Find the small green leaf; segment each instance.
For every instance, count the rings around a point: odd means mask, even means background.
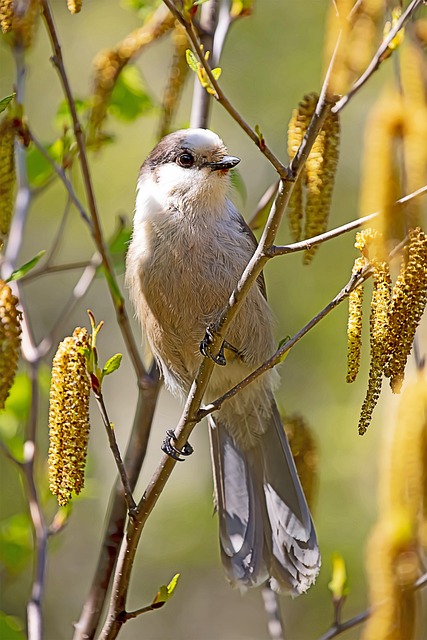
[[[290,340],[290,336],[286,336],[285,338],[281,339],[278,346],[278,350]],[[282,355],[280,358],[280,362],[283,362],[289,354],[290,350],[289,350],[282,354]]]
[[[147,112],[153,108],[153,103],[145,88],[139,69],[134,65],[127,65],[121,72],[114,87],[109,103],[108,112],[118,118],[127,121],[133,121],[143,113]]]
[[[219,68],[216,68],[212,69],[212,74],[216,81],[217,80],[218,80],[222,72],[222,69],[218,67]]]
[[[2,113],[8,106],[14,98],[16,95],[16,93],[12,93],[11,95],[7,96],[0,100],[0,113]]]
[[[12,272],[11,276],[7,279],[7,283],[8,282],[21,279],[25,275],[36,266],[40,259],[45,255],[46,251],[42,250],[37,254],[30,260],[16,270]]]
[[[159,590],[154,599],[151,606],[155,608],[159,608],[161,606],[166,603],[173,594],[177,584],[180,574],[176,574],[172,579],[168,585],[162,585]]]
[[[332,578],[328,585],[333,597],[334,601],[339,601],[349,593],[349,589],[347,583],[347,575],[345,562],[343,557],[337,552],[335,552],[332,557]]]
[[[199,63],[194,53],[189,49],[187,49],[186,52],[186,59],[187,63],[191,70],[197,73],[199,69]]]
[[[122,358],[122,354],[118,353],[114,355],[107,361],[102,370],[102,376],[109,375],[116,371],[120,366]]]

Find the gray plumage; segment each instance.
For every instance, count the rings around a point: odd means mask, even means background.
[[[177,132],[164,138],[144,162],[140,173],[133,234],[127,257],[126,280],[135,309],[167,387],[175,394],[186,396],[202,359],[199,346],[208,325],[216,320],[254,251],[257,243],[243,219],[227,197],[229,182],[228,169],[239,160],[229,157],[221,140],[209,130],[191,129]],[[320,556],[313,525],[273,397],[278,373],[272,370],[245,388],[209,419],[222,559],[230,582],[242,588],[259,585],[270,578],[273,588],[294,594],[303,593],[314,581],[320,568]],[[238,351],[226,350],[227,366],[214,368],[205,399],[209,402],[236,384],[269,357],[275,350],[272,315],[265,297],[264,282],[260,276],[227,332],[226,340]]]

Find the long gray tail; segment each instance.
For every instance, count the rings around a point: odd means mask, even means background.
[[[273,401],[270,422],[257,447],[242,451],[230,435],[225,423],[215,417],[210,417],[210,434],[220,535],[221,556],[228,578],[232,585],[244,588],[260,585],[270,578],[272,588],[278,591],[295,595],[305,592],[315,580],[319,572],[321,561],[314,528],[276,405]]]

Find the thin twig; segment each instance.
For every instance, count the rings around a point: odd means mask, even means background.
[[[136,508],[136,504],[134,500],[129,480],[120,452],[115,435],[115,431],[113,423],[110,421],[104,400],[102,392],[100,391],[94,394],[107,434],[111,450],[113,454],[119,474],[123,487],[124,495],[128,508],[129,515],[133,514]]]
[[[91,227],[92,227],[91,219],[77,195],[71,182],[68,178],[63,168],[59,165],[58,165],[32,131],[29,128],[29,134],[32,141],[35,146],[51,166],[53,170],[60,179],[68,193],[69,197],[76,207],[84,221]]]
[[[288,174],[286,168],[275,155],[265,142],[264,138],[260,137],[256,132],[242,117],[225,95],[213,75],[210,65],[205,59],[200,47],[200,41],[192,23],[187,21],[175,5],[173,0],[162,0],[172,13],[185,29],[190,42],[192,45],[195,53],[204,69],[215,92],[214,97],[226,110],[232,118],[236,121],[275,168],[281,178],[286,178]]]
[[[198,422],[211,413],[218,410],[224,402],[229,400],[264,373],[282,362],[291,348],[322,320],[328,314],[348,297],[351,292],[373,274],[373,269],[369,263],[359,272],[352,275],[347,283],[333,299],[301,329],[291,338],[284,343],[271,357],[240,382],[224,394],[198,411],[197,420]],[[408,240],[407,236],[397,245],[393,249],[389,255],[389,261],[403,249]]]
[[[108,518],[97,564],[90,589],[79,620],[76,624],[73,640],[87,640],[94,637],[99,623],[105,599],[109,591],[110,581],[123,535],[126,518],[126,505],[123,494],[123,488],[120,478],[117,478],[112,490]],[[149,387],[139,389],[138,400],[132,429],[125,456],[124,463],[132,492],[135,487],[146,454],[149,435],[160,386],[157,368],[153,366],[149,373],[149,377],[152,383]]]
[[[338,624],[334,624],[323,634],[316,640],[332,640],[333,638],[337,637],[346,631],[359,625],[366,621],[371,614],[372,610],[369,607],[368,609],[360,613],[346,621]],[[411,588],[412,590],[416,591],[427,586],[427,572],[419,578]]]
[[[78,262],[64,264],[52,265],[46,265],[38,269],[34,269],[21,278],[21,282],[28,282],[41,277],[52,274],[84,269],[92,265],[92,261],[87,260]],[[100,261],[98,265],[99,267]]]
[[[101,256],[108,286],[116,312],[118,323],[129,354],[140,384],[149,384],[146,371],[133,335],[125,307],[124,300],[119,288],[112,268],[102,232],[89,168],[83,131],[77,112],[73,96],[65,67],[61,49],[48,0],[41,0],[41,7],[44,20],[54,54],[52,60],[58,72],[71,114],[74,133],[79,153],[79,159],[91,220],[90,229],[95,244]]]
[[[348,104],[348,103],[379,67],[383,59],[384,55],[393,39],[402,28],[408,19],[423,2],[423,0],[412,0],[397,22],[391,29],[380,45],[377,51],[365,71],[355,83],[348,93],[340,99],[332,109],[333,113],[337,113]]]
[[[365,216],[319,235],[288,245],[284,245],[280,246],[276,245],[272,246],[266,253],[271,257],[305,250],[309,249],[313,246],[317,245],[342,235],[360,227],[381,215],[381,212],[376,212]],[[395,205],[403,205],[412,200],[427,193],[427,184],[419,189],[401,198],[395,202]]]
[[[208,51],[212,53],[214,37],[216,30],[218,18],[220,0],[209,0],[201,6],[199,28],[200,34],[200,40],[204,48],[204,51]],[[196,75],[194,79],[193,98],[190,119],[190,126],[194,128],[206,128],[209,121],[210,109],[212,102],[211,96],[201,85]],[[215,68],[219,61],[219,57],[211,55],[211,63]]]

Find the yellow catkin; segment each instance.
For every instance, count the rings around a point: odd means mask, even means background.
[[[296,109],[294,109],[288,126],[287,143],[289,157],[291,161],[297,152],[313,115],[318,100],[318,96],[315,92],[304,96]],[[305,171],[303,168],[293,189],[288,208],[288,217],[291,234],[294,241],[299,241],[301,238],[301,231],[302,227],[301,223],[303,216],[303,189],[302,185],[305,180]]]
[[[369,596],[371,608],[371,613],[363,630],[361,640],[412,640],[414,628],[414,592],[399,583],[397,576],[401,563],[410,559],[415,565],[418,561],[412,550],[413,538],[411,523],[405,511],[398,512],[394,511],[384,516],[376,525],[368,543],[366,555],[366,563],[369,586]]]
[[[16,182],[15,167],[14,146],[15,132],[11,118],[5,117],[0,123],[0,235],[8,236],[13,210],[14,202],[15,180]]]
[[[50,394],[49,425],[49,435],[50,441],[48,461],[50,491],[57,496],[58,504],[65,505],[70,500],[72,491],[79,494],[84,485],[84,474],[89,433],[89,404],[90,384],[86,369],[86,362],[85,357],[81,350],[88,346],[88,335],[86,329],[76,328],[72,337],[65,338],[60,344],[53,360]]]
[[[82,0],[67,0],[67,5],[68,9],[71,14],[75,14],[80,12],[82,7]]]
[[[367,550],[367,570],[369,585],[371,613],[362,635],[362,640],[411,640],[414,636],[414,622],[416,618],[415,591],[411,588],[421,574],[419,546],[423,544],[422,531],[420,524],[426,492],[426,480],[427,388],[425,376],[421,374],[409,383],[402,394],[394,424],[387,432],[388,443],[382,449],[379,482],[379,519],[370,539]]]
[[[308,503],[312,512],[317,495],[318,479],[318,450],[316,441],[312,430],[301,415],[295,414],[282,417],[282,421],[291,449],[301,483]]]
[[[340,36],[340,45],[336,51],[335,56],[334,64],[331,70],[329,82],[329,92],[333,95],[342,95],[350,88],[350,77],[347,64],[347,54],[348,40],[351,27],[351,23],[349,17],[354,4],[354,0],[337,0],[330,3],[326,22],[324,52],[324,76],[329,67],[332,56],[335,50],[338,39]]]
[[[364,139],[364,148],[362,164],[362,177],[359,209],[361,217],[377,211],[382,212],[372,224],[383,234],[386,242],[390,237],[400,237],[401,233],[396,228],[396,208],[394,203],[401,195],[398,177],[398,170],[396,162],[396,146],[401,139],[403,134],[404,112],[402,98],[397,93],[388,91],[376,102],[367,122]]]
[[[324,60],[325,75],[335,50],[335,57],[333,66],[331,70],[328,90],[331,95],[344,95],[350,88],[352,84],[367,67],[380,40],[379,28],[382,24],[385,6],[383,0],[363,0],[357,4],[356,9],[354,0],[336,0],[329,4],[329,8],[325,33]],[[339,45],[336,50],[337,39],[340,38]]]
[[[326,231],[339,155],[339,141],[340,131],[338,115],[329,112],[322,128],[314,143],[306,162],[305,168],[307,192],[306,205],[305,238],[309,238],[322,233]],[[304,252],[304,263],[309,264],[318,248],[317,244]]]
[[[389,309],[391,294],[391,281],[388,263],[383,261],[376,261],[372,263],[374,268],[374,283],[371,303],[370,326],[370,344],[371,358],[368,382],[368,388],[364,402],[362,406],[358,429],[361,436],[365,433],[371,421],[373,411],[378,401],[382,384],[383,370],[387,355],[387,344],[386,340],[389,318]]]
[[[89,131],[90,141],[94,140],[104,121],[107,113],[108,102],[118,77],[122,69],[147,46],[175,27],[175,18],[163,3],[153,14],[148,17],[143,26],[127,35],[117,46],[110,50],[101,51],[94,59],[94,76],[92,100],[92,107],[89,125]]]
[[[177,108],[182,90],[187,76],[189,72],[189,68],[186,58],[186,51],[188,47],[188,40],[184,29],[180,24],[176,24],[172,37],[173,51],[173,56],[169,76],[164,93],[162,103],[162,113],[159,131],[159,139],[170,133],[172,119]]]
[[[21,338],[21,334],[20,313],[17,308],[18,304],[18,299],[13,295],[9,286],[2,280],[0,280],[0,409],[3,409],[15,376],[18,361]]]
[[[0,0],[0,22],[3,33],[7,33],[11,30],[12,26],[13,12],[13,0]]]
[[[362,74],[370,62],[380,42],[380,29],[383,26],[385,6],[384,0],[362,0],[357,10],[353,13],[352,26],[348,40],[346,63],[352,80],[354,80]]]
[[[411,193],[423,186],[427,183],[427,117],[426,80],[427,67],[425,55],[415,43],[408,39],[401,48],[400,61],[402,90],[403,94],[404,125],[403,130],[403,155],[405,178],[405,186],[406,192]],[[405,218],[409,227],[416,227],[420,222],[423,202],[416,198],[405,205]]]
[[[32,45],[39,17],[39,0],[22,0],[16,1],[0,0],[0,13],[3,32],[6,31],[12,35],[7,41],[13,46],[18,46],[26,49]]]
[[[348,383],[354,382],[359,371],[360,363],[362,340],[362,314],[363,292],[363,282],[349,293],[349,306],[347,330],[347,375],[346,379]],[[362,257],[356,259],[351,273],[355,274],[359,273],[365,264],[365,259]]]
[[[389,333],[387,338],[389,346],[389,358],[385,366],[385,375],[390,378],[390,384],[393,392],[399,392],[402,384],[406,362],[411,350],[416,329],[420,321],[427,302],[427,237],[419,227],[409,232],[409,245],[407,253],[402,262],[400,273],[393,288],[390,313]]]

